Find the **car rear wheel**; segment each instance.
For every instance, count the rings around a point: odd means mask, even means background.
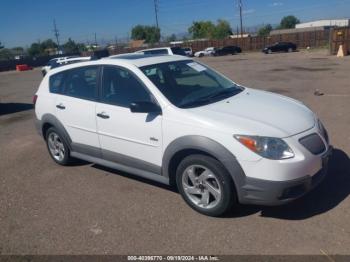
[[[52,127],[47,130],[46,135],[46,142],[48,150],[50,154],[50,155],[55,162],[61,165],[67,165],[69,164],[71,160],[70,153],[69,149],[65,141],[58,131],[53,127]]]
[[[272,50],[270,48],[267,52],[268,54],[272,54]]]
[[[232,180],[229,174],[221,163],[215,159],[211,157],[203,155],[193,155],[185,158],[180,164],[177,169],[176,183],[179,191],[186,203],[195,210],[203,214],[210,216],[218,216],[222,215],[231,209],[236,200],[235,188]]]

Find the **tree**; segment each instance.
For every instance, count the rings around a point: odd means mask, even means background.
[[[66,54],[67,53],[75,53],[79,52],[79,48],[75,42],[76,41],[73,41],[70,37],[67,42],[64,45],[63,43],[63,48]]]
[[[136,25],[136,26],[132,28],[131,37],[134,40],[145,40],[146,43],[155,43],[159,41],[160,39],[160,29],[155,26]]]
[[[279,29],[288,29],[295,28],[295,25],[300,23],[300,20],[294,16],[292,15],[288,16],[283,17],[280,23]]]
[[[56,43],[51,39],[48,39],[40,43],[40,47],[43,52],[44,52],[48,49],[56,49],[58,47]]]
[[[10,49],[6,48],[2,48],[1,50],[0,48],[0,60],[8,60],[13,59],[13,55]]]
[[[220,20],[220,18],[217,22],[217,24],[214,29],[212,37],[216,39],[223,39],[227,37],[232,34],[232,31],[229,22],[225,20]]]
[[[173,42],[177,40],[175,39],[177,39],[175,34],[170,35],[167,39],[167,42]]]
[[[258,36],[264,37],[268,36],[273,29],[271,25],[272,24],[268,24],[260,28],[258,32]]]
[[[214,24],[210,21],[194,21],[190,27],[188,28],[188,32],[191,34],[194,39],[204,38],[208,38],[221,39],[228,37],[232,32],[229,22],[225,20],[218,20],[216,25]]]
[[[0,41],[0,50],[4,48],[4,47]]]
[[[215,30],[215,25],[210,21],[194,21],[190,27],[188,28],[188,32],[191,34],[194,39],[207,38],[211,38],[213,34],[214,28]]]
[[[38,56],[42,53],[41,47],[39,43],[33,43],[28,49],[28,54],[33,57]]]

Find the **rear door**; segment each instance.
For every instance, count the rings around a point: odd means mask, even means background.
[[[56,115],[58,119],[64,126],[69,135],[72,140],[73,151],[84,153],[89,152],[90,154],[98,157],[100,154],[100,146],[97,133],[96,118],[96,113],[95,111],[98,88],[99,66],[88,66],[71,69],[64,72],[64,78],[65,80],[63,94],[57,95],[56,104]]]
[[[132,102],[148,101],[154,101],[154,99],[138,77],[126,68],[114,66],[104,66],[102,72],[102,79],[100,99],[96,106],[98,132],[103,156],[107,160],[134,167],[155,173],[160,173],[162,145],[162,130],[161,132],[162,116],[159,114],[145,113],[134,113],[130,111],[129,107]]]

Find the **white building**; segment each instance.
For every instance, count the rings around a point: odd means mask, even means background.
[[[303,23],[298,24],[294,27],[297,29],[315,27],[348,27],[350,24],[350,19],[333,19],[329,20],[320,20]]]

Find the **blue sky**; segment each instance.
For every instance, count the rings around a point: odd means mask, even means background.
[[[0,7],[0,41],[8,47],[19,46],[26,46],[33,42],[50,38],[54,38],[52,21],[55,17],[60,33],[61,42],[65,41],[70,37],[76,41],[87,42],[93,42],[95,31],[99,42],[111,41],[117,37],[121,39],[127,38],[132,27],[137,24],[155,24],[153,0],[37,0],[33,1],[25,0],[1,0]],[[350,18],[350,0],[243,0],[244,26],[254,26],[266,23],[277,24],[283,16],[293,14],[303,21],[308,21],[316,19],[343,18]],[[205,19],[214,21],[220,18],[228,20],[233,28],[237,26],[239,21],[237,0],[159,0],[159,23],[163,35],[176,34],[186,32],[189,25],[195,20]]]

